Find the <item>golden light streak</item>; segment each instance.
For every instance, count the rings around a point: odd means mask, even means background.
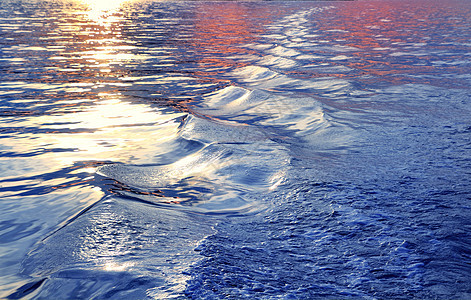
[[[131,0],[81,0],[81,2],[87,5],[89,9],[88,14],[89,18],[100,23],[104,22],[104,20],[109,19],[110,16],[118,11],[122,4]]]

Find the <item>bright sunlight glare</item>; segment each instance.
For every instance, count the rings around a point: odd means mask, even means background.
[[[97,20],[115,12],[124,2],[127,2],[131,0],[81,0],[81,2],[85,3],[89,8],[90,9],[89,14],[91,18]]]

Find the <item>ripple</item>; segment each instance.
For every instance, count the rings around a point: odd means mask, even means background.
[[[0,174],[2,266],[0,298],[220,298],[469,298],[469,219],[470,164],[469,93],[469,7],[458,1],[431,4],[381,1],[300,2],[183,2],[129,1],[105,15],[79,2],[3,1],[0,10],[0,52],[0,79]]]
[[[243,81],[250,82],[254,82],[272,79],[276,77],[279,74],[267,68],[259,66],[246,66],[248,67],[241,68],[234,71],[234,75],[239,76],[241,77]]]

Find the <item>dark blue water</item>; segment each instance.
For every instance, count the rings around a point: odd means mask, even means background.
[[[0,298],[14,299],[467,299],[471,299],[471,6],[467,1],[235,2],[92,2],[0,0]]]

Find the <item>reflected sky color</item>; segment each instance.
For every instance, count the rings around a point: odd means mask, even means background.
[[[449,4],[444,2],[437,2],[432,5],[428,2],[420,1],[411,2],[403,1],[392,1],[376,5],[372,2],[346,3],[337,4],[341,8],[327,15],[329,22],[318,22],[321,31],[329,33],[331,39],[335,40],[350,48],[349,55],[353,59],[347,59],[340,63],[352,69],[389,80],[395,84],[404,84],[412,81],[427,84],[442,85],[445,79],[433,80],[438,72],[467,74],[470,67],[457,66],[447,62],[450,58],[446,48],[452,45],[461,51],[466,51],[467,43],[460,33],[468,31],[469,21],[469,5],[464,1],[455,2],[451,10]],[[461,87],[467,85],[467,80],[454,79],[446,84],[454,84]],[[447,18],[454,24],[452,28],[444,30],[442,18]],[[349,73],[336,76],[349,76]],[[359,73],[350,73],[356,77]]]
[[[191,41],[194,45],[195,51],[200,57],[199,64],[201,68],[204,68],[206,74],[210,73],[222,74],[228,70],[239,67],[243,67],[249,64],[260,55],[258,51],[242,46],[255,42],[258,37],[262,34],[266,25],[269,24],[273,17],[284,13],[273,7],[266,9],[256,6],[252,7],[246,3],[234,1],[228,2],[206,2],[196,2],[194,11],[196,15],[195,22],[195,32]]]
[[[443,3],[395,1],[281,2],[185,2],[76,0],[71,2],[29,1],[12,0],[0,7],[0,158],[1,236],[5,242],[0,254],[9,258],[0,299],[25,282],[18,270],[23,267],[28,278],[47,278],[44,290],[52,293],[64,286],[60,280],[76,280],[78,286],[98,274],[116,286],[131,279],[151,278],[139,282],[155,299],[181,295],[189,277],[187,270],[200,255],[194,247],[211,233],[214,219],[261,214],[264,223],[246,232],[288,232],[284,238],[299,246],[312,241],[327,243],[320,257],[333,248],[326,241],[330,238],[345,249],[364,240],[340,243],[350,237],[336,238],[337,233],[367,226],[386,250],[360,262],[362,267],[381,256],[399,270],[408,270],[389,247],[400,240],[403,221],[393,216],[404,214],[375,201],[404,199],[392,192],[422,181],[415,189],[428,196],[431,192],[420,189],[430,184],[437,190],[443,182],[424,172],[434,164],[454,165],[428,155],[440,155],[429,136],[438,136],[445,145],[447,132],[457,131],[456,143],[443,150],[455,155],[462,153],[461,165],[443,176],[447,181],[465,171],[466,151],[457,151],[469,129],[466,122],[454,123],[454,118],[467,121],[463,103],[471,75],[469,32],[471,9],[462,3],[449,8]],[[312,223],[304,224],[305,232],[292,234],[275,224],[283,222],[328,221],[318,232],[311,232]],[[369,273],[354,265],[346,277],[333,276],[332,285],[343,286],[337,278],[355,277],[351,282],[383,284],[372,277],[365,280],[350,274]],[[387,218],[400,233],[395,241],[382,228]],[[362,181],[369,181],[379,196],[361,208],[364,198],[372,195]],[[312,190],[320,206],[301,207]],[[327,270],[344,271],[328,263],[311,274]],[[246,253],[258,252],[263,239],[254,235],[257,244]],[[293,295],[306,283],[296,279],[292,287]],[[261,211],[273,204],[273,211],[286,207],[272,216]],[[292,257],[282,257],[275,246],[271,249],[283,263]],[[282,250],[297,252],[306,247],[289,248],[288,242]],[[274,269],[260,277],[284,274]],[[248,294],[258,287],[249,282]],[[90,294],[104,296],[92,288]]]
[[[134,152],[138,149],[143,152],[146,145],[150,145],[156,141],[167,138],[167,134],[157,133],[152,130],[152,126],[168,122],[179,115],[161,115],[158,109],[152,108],[145,104],[127,102],[118,90],[131,84],[126,82],[133,79],[124,76],[122,67],[129,62],[134,63],[144,58],[131,53],[135,47],[123,41],[120,24],[122,16],[116,15],[120,5],[125,1],[85,1],[86,7],[72,6],[69,11],[61,11],[63,15],[76,17],[61,20],[51,33],[46,30],[39,31],[38,41],[46,39],[48,43],[57,46],[35,47],[12,46],[11,50],[26,54],[40,55],[44,60],[50,62],[43,76],[33,69],[30,76],[22,81],[4,82],[0,88],[6,93],[31,93],[42,92],[42,101],[27,96],[11,100],[10,103],[27,104],[31,107],[29,111],[11,111],[7,114],[16,115],[20,114],[20,118],[5,118],[1,121],[22,131],[26,128],[36,128],[41,135],[31,139],[29,135],[17,134],[15,138],[4,142],[2,148],[11,153],[33,153],[37,150],[50,151],[50,155],[34,156],[38,159],[44,156],[44,165],[52,164],[56,167],[64,166],[85,160],[112,160],[129,161],[136,157]],[[65,149],[61,155],[56,154],[58,149]],[[12,59],[13,65],[18,59]],[[135,127],[141,127],[138,132]],[[4,174],[8,174],[6,168]]]

